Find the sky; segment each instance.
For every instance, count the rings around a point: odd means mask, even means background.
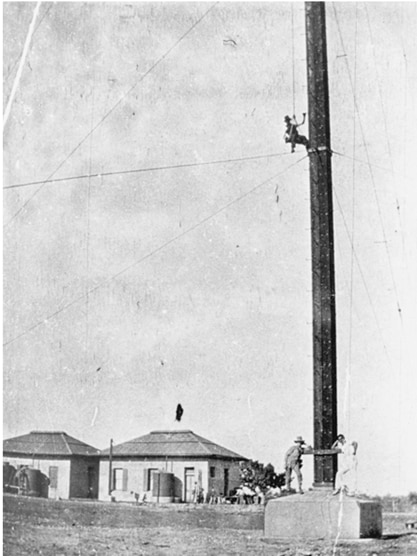
[[[34,20],[35,3],[5,2],[3,15],[4,91],[4,283],[3,430],[5,439],[35,430],[62,430],[100,449],[158,430],[189,429],[238,453],[283,469],[283,455],[298,434],[313,442],[312,324],[309,181],[308,159],[302,145],[292,154],[283,140],[285,114],[307,112],[304,3],[212,3],[41,3]],[[359,443],[358,489],[369,494],[404,494],[417,489],[416,310],[417,257],[416,178],[417,3],[326,3],[333,183],[336,279],[338,410],[339,430]],[[177,402],[185,408],[181,424],[174,422]],[[306,455],[305,476],[311,482],[312,461]]]

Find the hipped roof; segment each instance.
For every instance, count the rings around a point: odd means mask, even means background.
[[[3,440],[3,451],[4,455],[41,456],[97,456],[101,451],[85,443],[70,436],[62,431],[32,431],[28,434],[9,439]]]
[[[173,457],[223,458],[231,460],[245,460],[248,459],[230,450],[219,445],[196,434],[190,430],[182,430],[180,431],[153,431],[148,434],[115,446],[113,448],[113,457],[118,456],[145,457],[156,457],[158,458]],[[109,455],[110,448],[101,451],[101,455]]]

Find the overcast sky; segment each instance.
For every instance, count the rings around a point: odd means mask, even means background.
[[[300,145],[293,155],[283,140],[285,114],[307,112],[304,3],[41,3],[28,49],[24,48],[36,3],[4,3],[4,111],[13,96],[4,132],[4,186],[94,174],[101,176],[11,188],[4,191],[4,437],[10,437],[36,430],[62,430],[101,449],[107,447],[111,436],[116,444],[156,430],[186,428],[244,455],[283,468],[283,455],[297,434],[312,442],[312,313],[308,158]],[[365,492],[404,493],[417,489],[416,256],[416,191],[417,3],[326,3],[333,158],[339,411],[339,430],[359,442],[359,488]],[[230,162],[134,173],[124,171],[218,161]],[[178,402],[185,408],[181,425],[173,423]]]

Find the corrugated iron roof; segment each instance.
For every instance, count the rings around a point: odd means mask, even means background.
[[[246,458],[234,452],[200,436],[189,430],[182,430],[178,431],[154,431],[148,434],[115,446],[113,448],[113,456],[165,457],[202,457],[206,458],[215,457],[230,459],[245,460]],[[109,455],[109,448],[101,451],[101,455]]]
[[[3,455],[57,456],[72,456],[76,455],[83,456],[95,456],[100,454],[99,450],[85,443],[70,436],[62,431],[32,431],[28,434],[9,439],[3,440]]]

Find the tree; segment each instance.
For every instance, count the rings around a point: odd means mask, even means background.
[[[240,463],[240,475],[243,483],[247,484],[251,488],[253,489],[258,486],[264,493],[269,487],[275,488],[283,486],[285,483],[285,473],[276,474],[274,467],[270,462],[265,466],[257,461],[249,460]]]

